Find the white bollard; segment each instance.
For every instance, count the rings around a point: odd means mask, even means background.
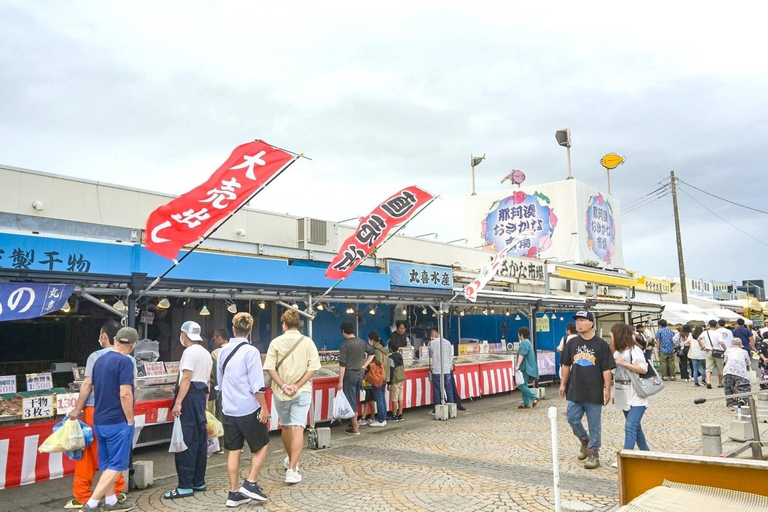
[[[556,512],[561,512],[560,489],[560,481],[558,455],[558,447],[557,424],[558,413],[556,407],[548,407],[548,417],[550,418],[552,439],[552,448],[553,470],[554,484],[555,506]]]

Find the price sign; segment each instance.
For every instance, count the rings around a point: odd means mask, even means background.
[[[179,373],[179,363],[180,362],[177,361],[173,362],[168,362],[164,363],[165,367],[166,373],[171,375],[175,375]]]
[[[536,328],[537,332],[550,332],[550,321],[546,314],[542,317],[536,317]]]
[[[13,393],[14,395],[17,391],[16,384],[16,376],[0,376],[0,394]]]
[[[165,367],[163,362],[147,362],[143,363],[144,373],[145,376],[160,376],[165,375]]]
[[[45,373],[31,374],[26,374],[27,391],[45,390],[53,388],[52,377],[51,372],[43,372]]]
[[[56,394],[56,408],[57,414],[64,414],[68,413],[74,409],[78,397],[78,393],[68,393],[64,394]]]
[[[53,416],[53,398],[52,394],[47,396],[33,397],[23,399],[23,413],[22,418],[26,420],[28,419],[47,418]]]
[[[155,314],[149,311],[142,311],[140,319],[141,322],[147,324],[152,325],[154,320]]]

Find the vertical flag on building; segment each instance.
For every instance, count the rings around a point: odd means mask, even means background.
[[[465,287],[464,292],[465,297],[471,302],[475,302],[478,294],[495,275],[506,258],[508,252],[516,247],[521,241],[526,240],[528,236],[532,236],[533,232],[522,232],[500,251],[496,254],[492,260],[483,266],[478,276],[470,283]]]
[[[333,279],[343,279],[351,273],[355,267],[376,249],[384,240],[393,227],[406,223],[410,219],[423,207],[436,197],[416,186],[411,186],[403,189],[380,204],[367,216],[360,223],[355,233],[343,243],[337,255],[330,264],[326,272],[326,277]]]
[[[231,215],[268,184],[292,161],[299,157],[258,140],[237,147],[226,162],[218,168],[206,182],[152,212],[147,220],[145,246],[148,250],[175,261],[181,248],[185,245],[201,240],[222,220]]]

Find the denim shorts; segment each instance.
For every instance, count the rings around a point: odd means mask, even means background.
[[[307,417],[311,401],[311,393],[307,391],[299,394],[298,397],[288,401],[282,401],[275,398],[274,403],[278,416],[281,426],[296,426],[305,427],[307,424]]]
[[[97,425],[93,426],[98,446],[98,459],[99,469],[103,471],[107,470],[124,471],[129,469],[129,461],[134,435],[134,425],[129,425],[126,423],[117,423],[119,424]]]

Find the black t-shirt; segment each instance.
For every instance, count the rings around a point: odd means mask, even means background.
[[[388,344],[389,348],[393,348],[397,349],[402,348],[407,346],[407,332],[402,334],[401,334],[396,331],[391,333],[389,342]]]
[[[579,335],[566,344],[561,361],[561,365],[570,366],[570,376],[567,384],[566,397],[568,401],[604,404],[603,394],[604,384],[603,372],[615,368],[615,361],[607,341],[595,335],[590,340],[585,340]]]

